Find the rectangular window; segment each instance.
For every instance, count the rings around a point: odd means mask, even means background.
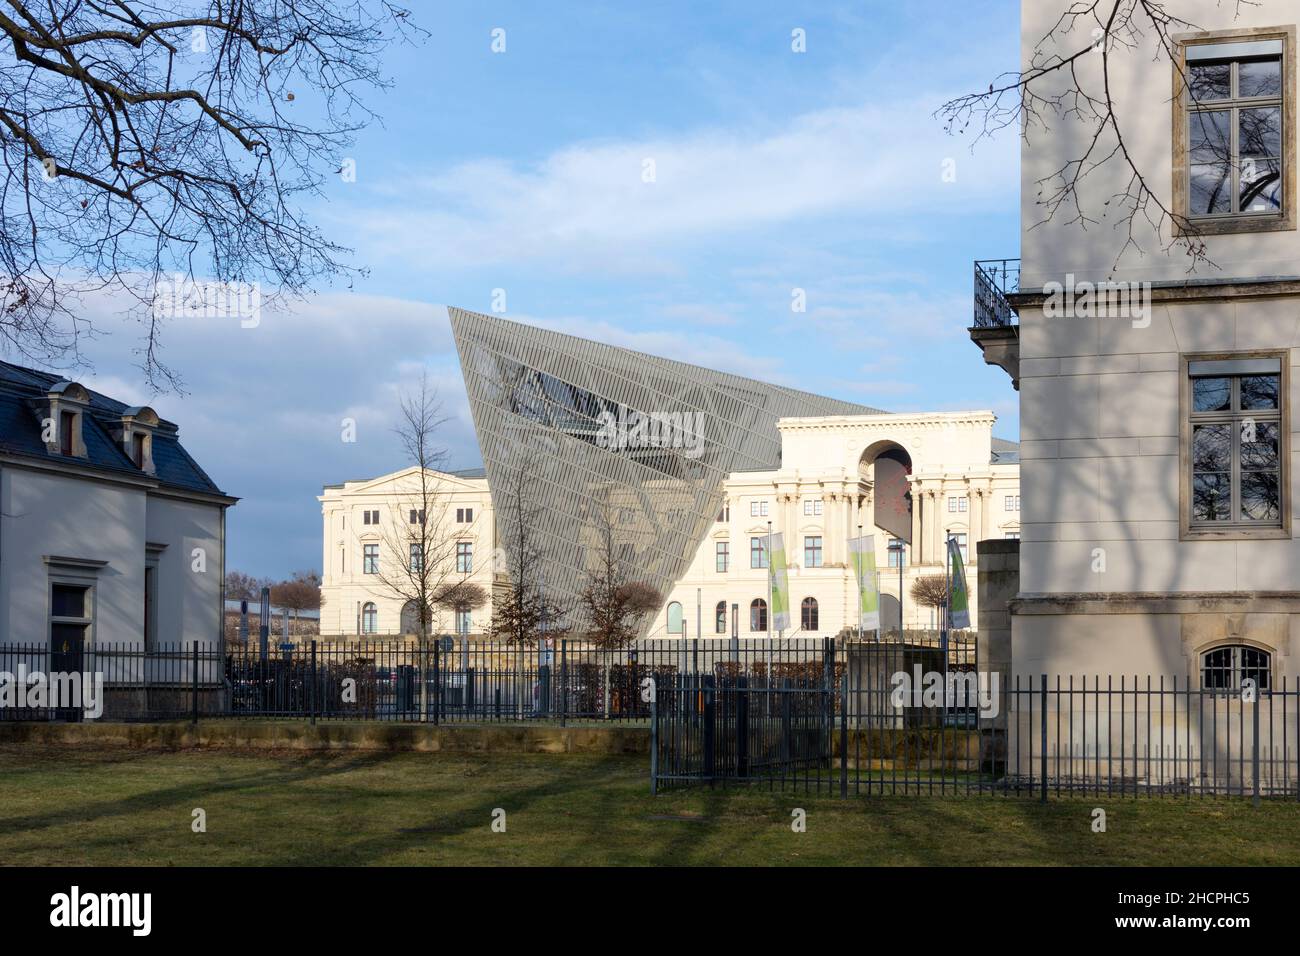
[[[769,515],[769,502],[765,500],[760,501],[751,501],[751,517],[765,517]]]
[[[969,562],[967,547],[967,535],[964,533],[950,533],[949,538],[957,542],[958,549],[962,559],[963,565],[965,565]]]
[[[474,520],[474,513],[473,508],[465,508],[465,523],[472,523]]]
[[[1020,540],[1020,532],[1006,532],[1004,535],[1004,539],[1009,540]]]
[[[722,505],[716,519],[718,523],[723,523],[728,522],[730,518],[729,509],[729,505]]]
[[[823,514],[823,501],[820,499],[806,499],[803,504],[803,514],[809,516],[819,516]]]
[[[73,456],[74,434],[76,419],[75,413],[68,411],[60,411],[59,431],[60,453],[65,456]]]
[[[948,507],[948,511],[951,513],[955,513],[957,510],[957,501],[956,497],[948,497],[947,501]]]
[[[51,585],[50,618],[52,648],[62,653],[64,642],[84,642],[88,639],[91,620],[90,586],[55,583]]]
[[[363,512],[363,524],[368,525],[379,525],[379,510],[367,510]]]
[[[145,434],[135,431],[132,435],[132,460],[136,467],[143,469],[145,460]]]
[[[763,569],[768,568],[768,557],[765,537],[751,537],[751,569]]]
[[[417,524],[422,525],[425,523],[425,511],[422,509],[410,509],[408,517],[408,522],[413,525]]]
[[[379,544],[363,544],[363,574],[378,574],[378,558]]]
[[[822,536],[806,536],[804,540],[804,566],[807,568],[818,568],[822,567]]]
[[[726,573],[729,569],[729,542],[723,541],[715,543],[715,549],[716,571],[719,573]]]
[[[1294,221],[1294,170],[1288,169],[1285,142],[1293,136],[1294,100],[1288,44],[1294,42],[1294,29],[1282,31],[1243,31],[1246,35],[1205,36],[1184,42],[1185,76],[1179,127],[1175,132],[1175,165],[1184,178],[1175,186],[1181,196],[1177,204],[1196,228],[1212,233],[1291,227]]]
[[[455,625],[457,634],[463,635],[467,635],[471,632],[472,626],[472,612],[468,609],[458,609],[455,613]]]
[[[906,566],[906,560],[905,543],[896,538],[889,539],[888,556],[888,567],[897,569],[897,568]]]
[[[473,508],[456,508],[456,523],[472,523],[473,519]]]
[[[1016,512],[1020,511],[1020,496],[1016,495],[1008,495],[1004,497],[1004,510],[1008,512]]]
[[[410,543],[410,566],[411,570],[417,573],[423,571],[423,552],[421,543]]]
[[[1187,358],[1184,403],[1187,411],[1183,444],[1184,478],[1184,529],[1188,534],[1265,531],[1274,536],[1286,528],[1286,460],[1285,367],[1282,355],[1205,357]]]
[[[968,500],[965,496],[958,498],[958,512],[964,513],[968,511]]]
[[[456,569],[458,573],[470,573],[472,570],[472,542],[457,542],[456,549]]]

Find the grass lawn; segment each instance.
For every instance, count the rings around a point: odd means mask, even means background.
[[[1116,864],[1171,865],[1300,864],[1300,804],[1268,803],[1256,811],[1247,800],[1055,800],[1044,806],[1032,800],[985,797],[862,798],[849,800],[751,791],[697,792],[650,797],[644,759],[559,756],[464,756],[406,753],[339,754],[115,751],[0,746],[0,859],[7,864],[150,865],[721,864],[755,865],[822,864]],[[1107,809],[1108,833],[1094,835],[1090,826],[1093,806]],[[807,833],[791,832],[791,809],[807,810]],[[206,810],[207,833],[191,832],[192,809]],[[506,809],[506,833],[491,831],[492,810]]]

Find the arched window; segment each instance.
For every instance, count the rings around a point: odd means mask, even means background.
[[[375,604],[369,602],[363,605],[362,612],[362,632],[366,634],[373,634],[377,632],[377,608]]]
[[[727,606],[725,601],[721,601],[716,605],[715,614],[716,621],[715,626],[716,633],[724,635],[727,631]]]
[[[683,612],[682,605],[678,602],[670,602],[667,608],[667,631],[670,635],[674,634],[679,635],[683,634]]]
[[[802,601],[801,610],[801,625],[803,630],[808,631],[814,631],[818,629],[819,625],[818,620],[819,616],[818,609],[818,603],[815,598],[807,597]]]
[[[759,632],[767,630],[767,604],[763,599],[759,598],[751,602],[750,628],[752,632]]]
[[[1270,688],[1271,655],[1268,651],[1244,645],[1226,645],[1210,649],[1201,655],[1202,689],[1235,691],[1242,690],[1243,680],[1254,680],[1256,690],[1266,690]]]

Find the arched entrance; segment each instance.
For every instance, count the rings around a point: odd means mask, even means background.
[[[910,477],[912,470],[912,459],[903,447],[891,441],[882,441],[869,446],[859,458],[859,477],[872,485],[873,525],[910,544],[912,535],[912,499]]]

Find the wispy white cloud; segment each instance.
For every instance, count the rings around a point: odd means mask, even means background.
[[[435,257],[440,269],[541,261],[584,271],[626,270],[650,272],[670,270],[678,252],[673,241],[695,248],[725,234],[866,212],[903,223],[908,216],[970,214],[1004,205],[1017,189],[1014,140],[994,143],[972,155],[942,131],[931,115],[939,95],[855,108],[838,107],[810,112],[761,130],[708,129],[673,137],[577,143],[558,149],[533,166],[490,157],[441,169],[413,168],[372,187],[375,205],[354,223],[358,243],[384,258],[421,262]],[[944,161],[955,161],[956,181],[944,181]]]

